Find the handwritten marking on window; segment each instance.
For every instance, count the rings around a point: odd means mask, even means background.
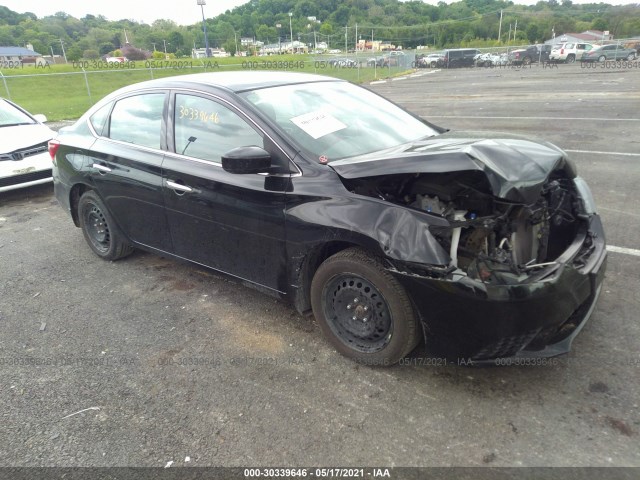
[[[191,121],[197,121],[208,124],[209,123],[219,124],[220,120],[217,112],[212,112],[204,110],[199,110],[195,108],[191,107],[179,106],[179,119],[185,119]]]

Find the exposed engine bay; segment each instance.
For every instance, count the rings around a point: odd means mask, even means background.
[[[450,270],[485,283],[510,284],[522,282],[531,274],[553,263],[575,238],[579,223],[580,201],[573,182],[563,170],[555,170],[541,187],[538,200],[530,204],[517,203],[494,196],[486,176],[482,171],[462,171],[442,173],[390,175],[344,180],[346,186],[354,193],[373,197],[420,210],[448,220],[450,227],[431,226],[430,231],[451,257]]]

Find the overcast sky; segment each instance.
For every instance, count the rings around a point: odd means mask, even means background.
[[[181,25],[189,25],[197,23],[202,20],[201,8],[197,5],[197,0],[64,0],[0,0],[1,4],[18,13],[31,12],[40,17],[52,15],[61,10],[77,18],[81,18],[88,14],[105,16],[110,21],[129,19],[150,24],[157,19],[170,19]],[[204,7],[205,17],[213,17],[246,2],[248,0],[208,0]],[[639,0],[610,0],[605,3],[617,5],[638,3]],[[535,4],[537,0],[516,0],[515,3],[526,4]],[[573,0],[574,3],[591,3],[599,0]],[[437,4],[437,0],[428,0],[428,3]]]
[[[109,21],[116,21],[122,19],[129,19],[149,24],[158,19],[170,19],[181,25],[191,25],[202,21],[201,7],[197,4],[197,0],[72,0],[0,0],[0,4],[18,13],[31,12],[35,14],[40,18],[62,11],[76,18],[81,18],[88,14],[105,16]],[[205,17],[213,17],[246,2],[248,0],[207,0],[204,9]]]

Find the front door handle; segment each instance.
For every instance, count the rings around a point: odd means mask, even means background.
[[[112,171],[112,169],[108,167],[97,163],[93,163],[92,167],[100,171],[100,173],[108,173]]]
[[[174,190],[179,191],[183,193],[188,193],[193,192],[193,189],[183,184],[177,183],[173,181],[169,180],[166,181],[167,185],[168,186]]]

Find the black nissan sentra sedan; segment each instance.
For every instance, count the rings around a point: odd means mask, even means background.
[[[431,124],[362,87],[324,76],[275,72],[230,72],[198,74],[154,80],[120,89],[99,102],[50,143],[56,197],[82,231],[90,248],[104,260],[118,260],[138,248],[190,261],[231,275],[289,302],[301,313],[312,312],[328,340],[339,352],[359,362],[380,366],[398,362],[424,340],[450,355],[485,363],[507,358],[539,358],[564,354],[593,311],[606,269],[605,235],[590,190],[564,152],[554,145],[515,135],[472,132],[451,132]]]

